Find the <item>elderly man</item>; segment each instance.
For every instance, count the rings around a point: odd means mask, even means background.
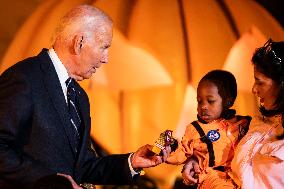
[[[54,42],[52,48],[43,50],[36,56],[24,60],[7,69],[0,77],[0,188],[31,188],[35,181],[45,176],[55,174],[67,177],[72,183],[74,188],[78,187],[75,183],[114,184],[123,184],[132,183],[134,174],[138,174],[141,168],[156,166],[164,161],[169,151],[165,149],[163,156],[153,155],[150,151],[150,145],[145,145],[132,154],[111,155],[106,157],[97,157],[90,144],[90,104],[86,93],[76,81],[90,78],[102,64],[108,62],[108,50],[111,44],[112,36],[112,21],[105,13],[94,7],[86,5],[81,5],[73,9],[62,18],[54,34]]]

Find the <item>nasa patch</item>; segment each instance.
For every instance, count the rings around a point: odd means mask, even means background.
[[[212,142],[213,142],[217,141],[220,137],[220,132],[219,134],[218,130],[210,130],[207,134],[207,138]]]

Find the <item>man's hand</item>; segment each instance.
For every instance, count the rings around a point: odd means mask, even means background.
[[[168,146],[164,149],[162,151],[162,155],[158,155],[151,151],[152,147],[152,146],[148,144],[141,147],[132,155],[130,160],[131,162],[132,167],[135,169],[139,169],[157,166],[158,165],[164,162],[167,158],[170,152],[170,146]]]
[[[200,174],[200,170],[197,160],[193,158],[192,158],[188,160],[187,160],[186,164],[183,167],[182,173],[183,181],[184,184],[189,185],[197,184],[198,182],[198,178],[194,178],[194,175],[198,174],[199,172]]]
[[[56,174],[58,175],[66,178],[71,182],[73,189],[84,189],[78,185],[73,179],[70,175],[63,174],[59,173]]]

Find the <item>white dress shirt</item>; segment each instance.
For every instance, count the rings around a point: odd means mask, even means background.
[[[56,71],[58,77],[61,85],[62,90],[64,94],[66,102],[67,104],[67,87],[65,82],[69,77],[67,70],[57,55],[54,49],[52,48],[50,49],[49,49],[48,53],[51,59]]]

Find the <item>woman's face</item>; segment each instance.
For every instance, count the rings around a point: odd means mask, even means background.
[[[276,107],[275,106],[274,104],[278,95],[279,89],[279,87],[274,80],[273,80],[257,70],[255,66],[254,67],[254,75],[255,81],[252,90],[252,92],[260,98],[260,101],[266,110],[272,110]]]

